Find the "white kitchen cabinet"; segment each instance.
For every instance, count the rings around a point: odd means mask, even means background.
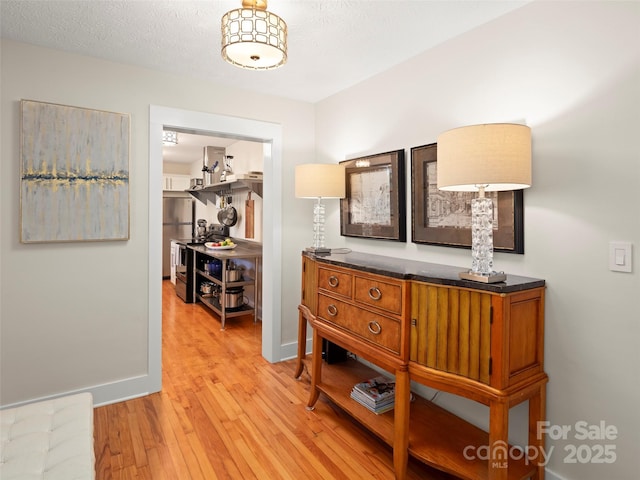
[[[190,188],[190,175],[174,174],[163,174],[163,191],[184,191]]]

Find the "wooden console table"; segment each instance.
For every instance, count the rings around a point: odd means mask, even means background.
[[[465,479],[544,479],[544,467],[531,454],[544,448],[544,437],[537,432],[538,422],[545,420],[545,389],[548,378],[543,369],[544,335],[544,280],[513,276],[498,284],[484,284],[458,279],[459,268],[359,253],[315,255],[304,251],[302,258],[302,299],[299,309],[298,363],[295,376],[300,376],[304,368],[307,321],[313,328],[313,351],[311,363],[311,390],[307,408],[312,408],[322,393],[393,447],[396,479],[405,479],[409,454],[429,465]],[[395,376],[395,409],[378,416],[350,398],[351,388],[357,383],[379,374],[355,360],[328,365],[323,362],[321,353],[323,338],[337,344]],[[418,397],[411,402],[410,381],[480,402],[489,407],[489,432],[485,432],[431,402]],[[529,401],[529,422],[528,447],[523,454],[508,444],[509,409],[525,400]]]

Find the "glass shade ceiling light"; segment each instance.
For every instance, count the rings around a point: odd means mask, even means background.
[[[229,11],[222,18],[221,26],[222,36],[221,54],[224,60],[236,66],[248,69],[261,70],[274,69],[287,62],[287,25],[280,17],[266,10],[267,6],[267,0],[242,0],[242,8]]]
[[[174,146],[178,144],[177,136],[177,132],[168,130],[163,130],[163,145],[168,146]]]
[[[504,272],[493,272],[493,200],[484,196],[485,191],[502,191],[528,188],[531,184],[531,132],[528,126],[516,124],[486,124],[458,128],[442,133],[437,139],[437,185],[439,190],[456,191],[479,192],[479,197],[472,200],[472,223],[471,227],[472,239],[472,268],[467,272],[460,272],[460,278],[487,283],[493,283],[507,280]]]
[[[338,164],[306,164],[296,166],[295,173],[295,197],[300,198],[311,198],[315,199],[313,223],[313,246],[305,250],[318,254],[330,253],[330,249],[325,247],[325,208],[322,202],[322,198],[344,198],[346,189],[345,182],[345,166]]]

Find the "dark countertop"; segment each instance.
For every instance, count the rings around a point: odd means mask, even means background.
[[[499,293],[508,293],[545,286],[545,280],[507,274],[506,282],[499,282],[491,284],[460,279],[458,274],[469,269],[459,267],[416,261],[357,252],[321,254],[314,254],[306,251],[302,253],[318,262],[359,270],[370,273],[384,275],[400,279],[422,281],[435,284],[455,286]]]

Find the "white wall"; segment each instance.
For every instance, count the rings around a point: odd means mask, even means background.
[[[410,213],[410,147],[436,142],[438,133],[462,125],[497,122],[524,122],[533,129],[533,186],[525,191],[525,255],[496,254],[496,267],[510,273],[546,279],[546,370],[550,378],[547,402],[550,423],[575,426],[577,421],[615,425],[619,432],[616,440],[582,441],[574,438],[574,429],[566,440],[548,441],[553,450],[549,469],[570,480],[634,479],[640,475],[640,359],[638,343],[640,336],[640,221],[638,194],[640,187],[640,4],[619,2],[535,2],[317,104],[316,137],[319,161],[329,162],[404,148],[407,156],[407,209]],[[470,251],[450,248],[338,237],[338,221],[334,214],[328,245],[465,267],[470,265]],[[614,464],[566,464],[567,448],[584,444],[591,446],[612,443],[617,457]],[[608,242],[614,239],[634,242],[635,255],[632,275],[608,271]],[[443,395],[437,399],[480,424],[486,423],[486,408]],[[514,439],[526,439],[526,405],[517,407],[512,417]]]
[[[149,215],[149,105],[164,105],[182,109],[257,120],[283,125],[282,229],[296,228],[293,188],[294,164],[312,162],[314,158],[313,105],[236,90],[183,76],[169,75],[129,66],[3,40],[1,46],[1,91],[0,262],[1,373],[0,406],[68,392],[91,389],[100,403],[143,393],[148,372],[147,334],[150,315],[147,300],[150,287],[148,279]],[[130,200],[131,220],[131,239],[125,242],[110,242],[24,245],[19,243],[19,99],[29,99],[131,114]],[[283,311],[281,338],[284,344],[296,339],[298,291],[284,291],[282,295]],[[299,248],[282,251],[282,269],[290,277],[299,263]],[[304,245],[302,236],[298,243]]]

